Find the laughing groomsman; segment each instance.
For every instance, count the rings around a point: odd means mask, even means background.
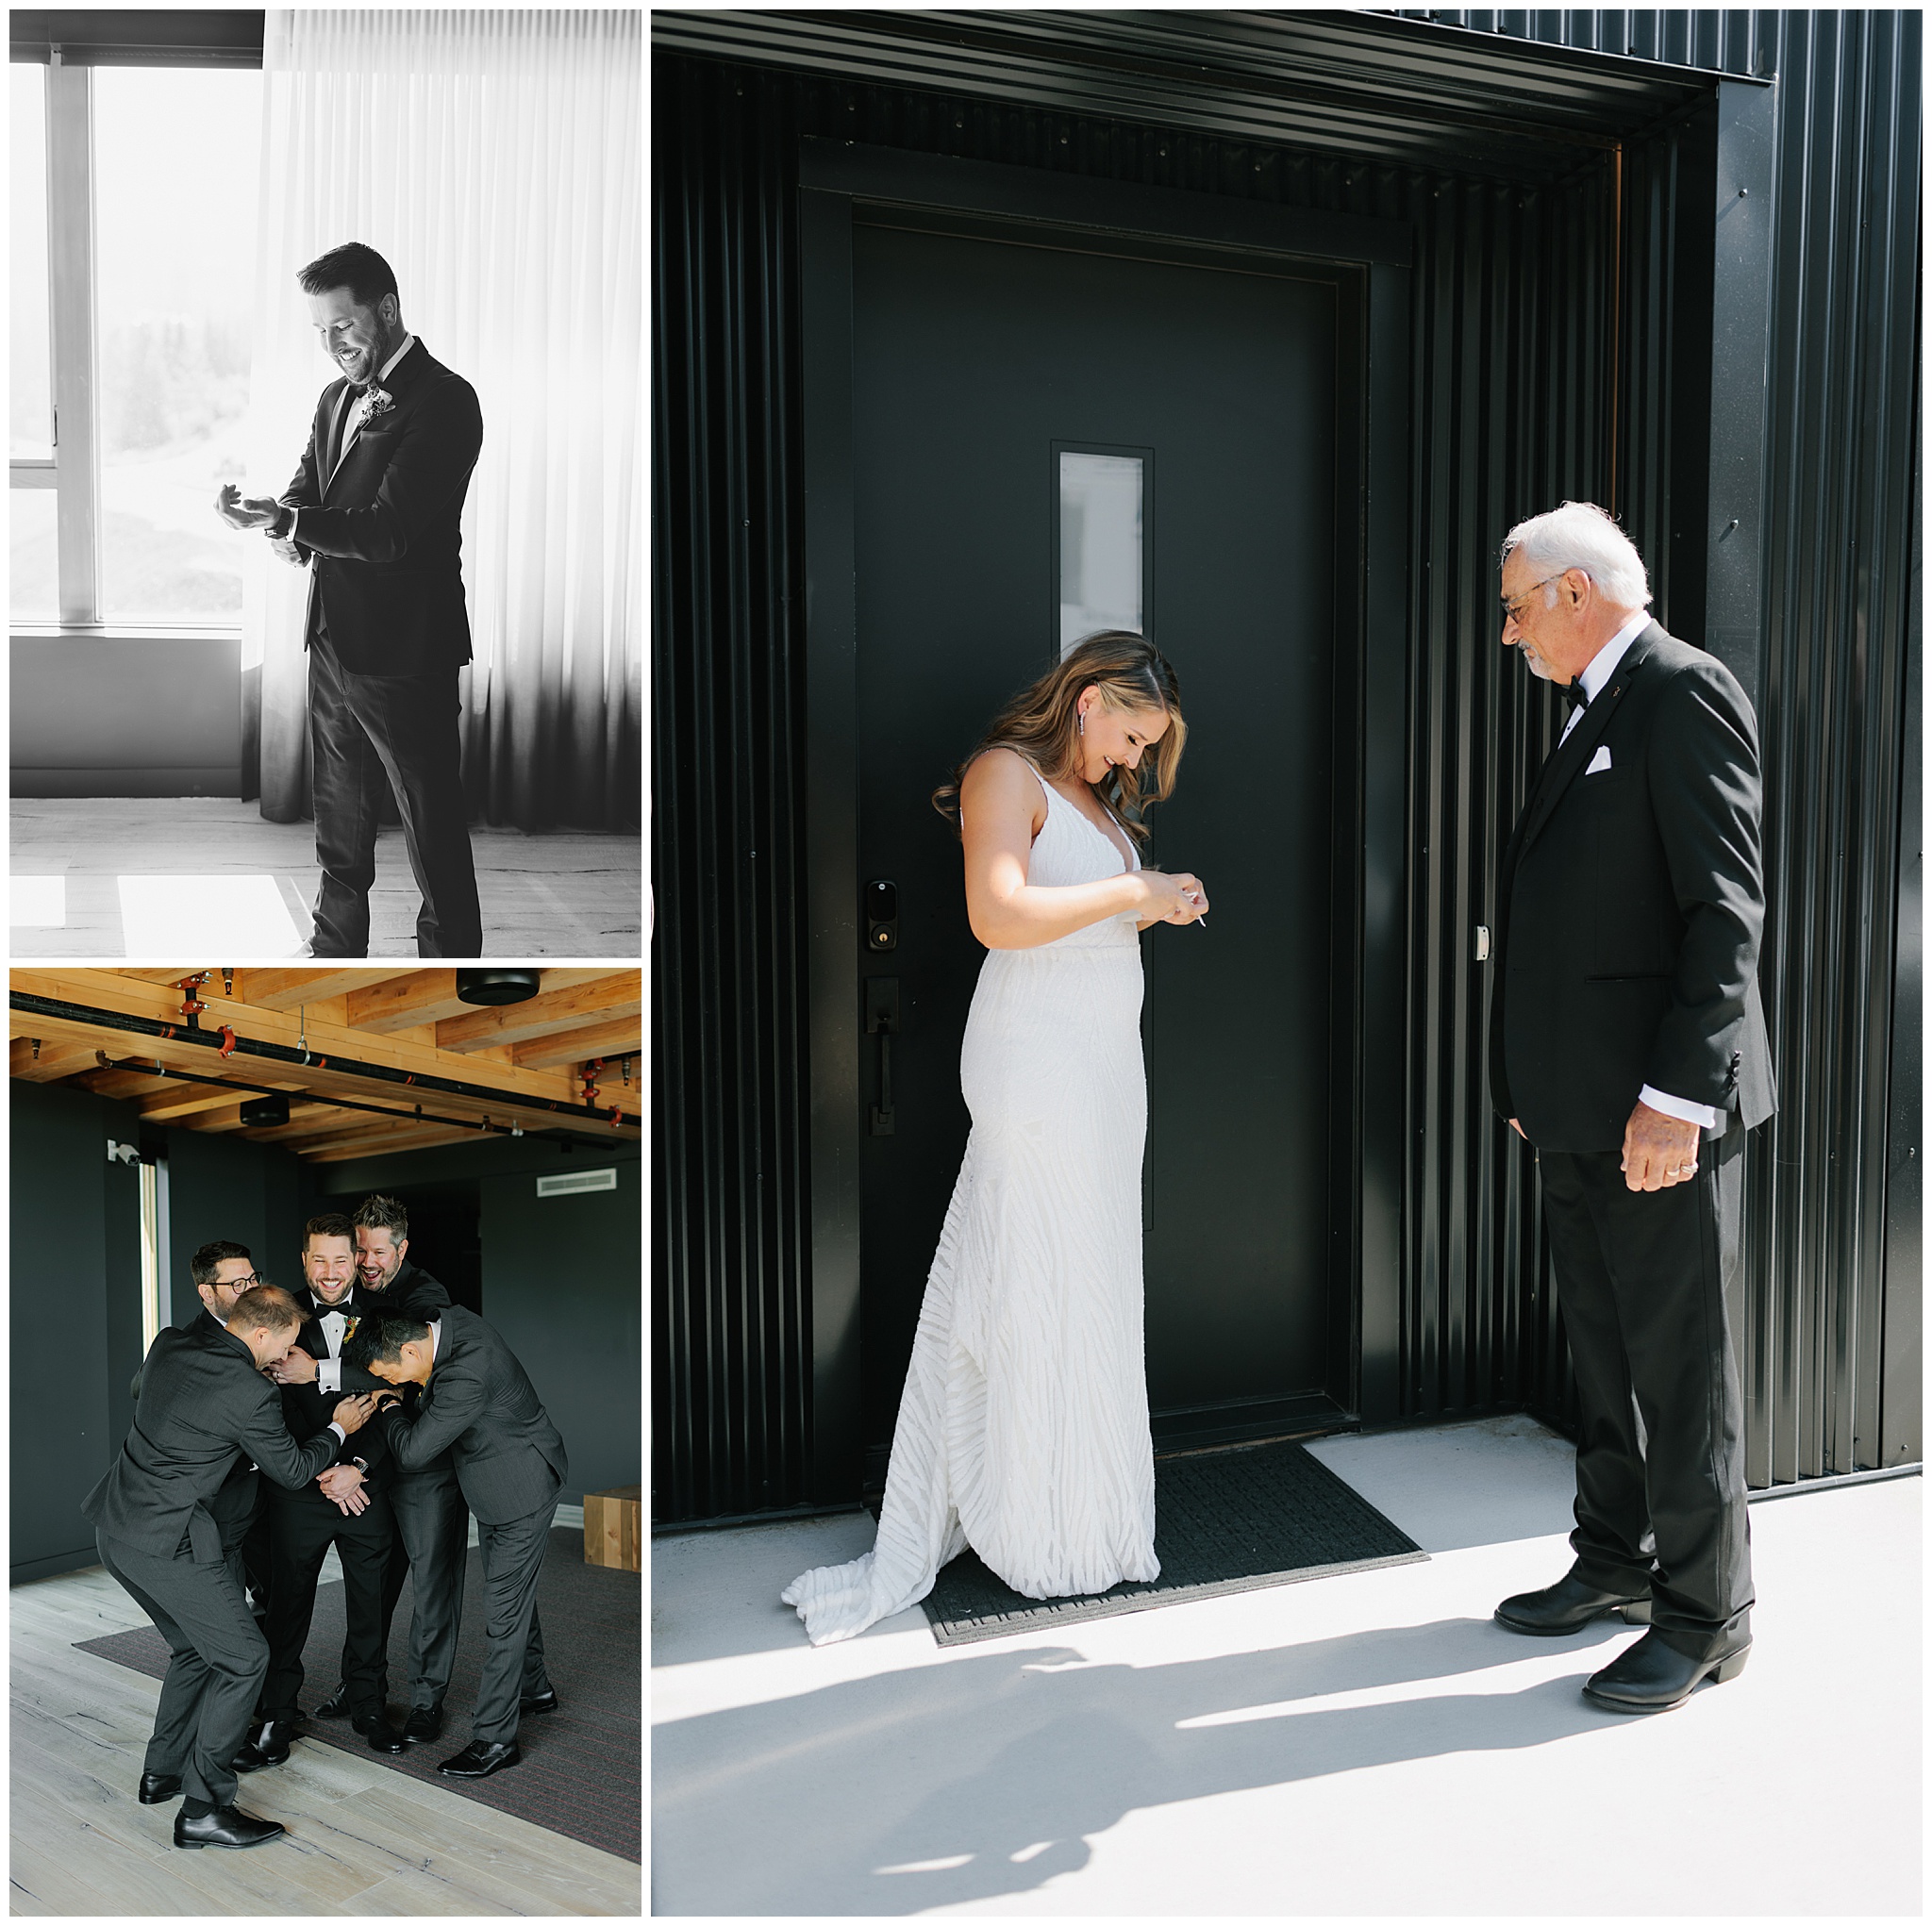
[[[390,1385],[422,1388],[415,1416],[392,1405],[378,1415],[389,1452],[402,1469],[448,1452],[477,1525],[485,1592],[486,1646],[469,1746],[438,1766],[448,1776],[477,1779],[520,1763],[517,1733],[522,1714],[552,1712],[558,1702],[546,1670],[535,1596],[559,1490],[568,1469],[565,1448],[520,1363],[498,1334],[479,1317],[454,1304],[428,1320],[407,1317],[364,1320],[349,1348],[349,1360]]]

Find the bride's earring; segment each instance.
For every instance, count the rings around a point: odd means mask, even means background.
[[[1076,712],[1077,733],[1084,738],[1084,711]]]

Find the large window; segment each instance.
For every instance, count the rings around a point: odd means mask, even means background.
[[[11,69],[11,617],[70,624],[240,626],[243,542],[218,523],[211,505],[220,483],[243,480],[240,445],[248,401],[261,91],[258,68],[47,64],[18,63]]]

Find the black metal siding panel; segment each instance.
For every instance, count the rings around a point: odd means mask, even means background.
[[[1761,971],[1779,1089],[1780,1113],[1754,1140],[1748,1169],[1744,1248],[1733,1307],[1747,1401],[1749,1481],[1756,1486],[1918,1459],[1923,1452],[1916,1334],[1919,1330],[1917,854],[1918,459],[1922,164],[1922,16],[1915,11],[1436,12],[1435,22],[1775,79],[1779,103],[1763,656],[1758,706],[1766,777],[1767,928]],[[1653,392],[1674,371],[1625,358],[1628,482],[1621,506],[1656,574],[1660,612],[1674,601],[1671,480],[1686,451],[1667,446],[1678,411]],[[1641,339],[1668,286],[1667,198],[1654,193],[1658,170],[1683,160],[1675,130],[1626,157],[1626,326]],[[1895,1171],[1908,1197],[1887,1196]]]

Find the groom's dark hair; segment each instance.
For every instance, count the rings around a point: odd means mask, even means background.
[[[357,306],[375,307],[385,294],[399,296],[395,277],[388,263],[376,251],[361,242],[353,241],[334,247],[298,271],[298,282],[305,294],[313,295],[346,287]]]

